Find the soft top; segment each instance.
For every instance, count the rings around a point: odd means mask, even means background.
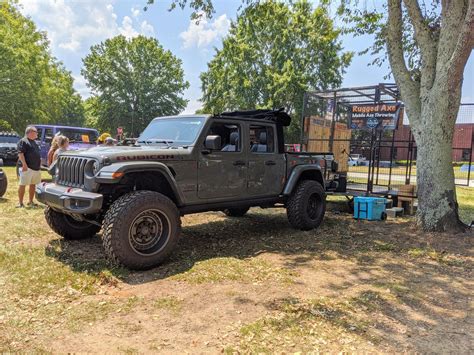
[[[35,125],[30,125],[39,128],[50,128],[69,129],[76,130],[93,131],[98,132],[97,129],[84,127],[78,127],[70,126],[58,125],[42,124],[39,124]]]
[[[262,109],[247,111],[241,111],[223,112],[215,117],[230,117],[255,119],[259,119],[272,121],[283,126],[289,126],[291,122],[291,117],[284,110],[284,108],[279,108],[281,109],[275,110]]]

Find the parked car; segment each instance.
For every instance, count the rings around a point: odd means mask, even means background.
[[[3,165],[3,161],[4,160],[0,159],[0,198],[4,195],[7,189],[8,184],[8,180],[6,175],[4,171],[1,168]]]
[[[365,163],[367,159],[363,156],[360,154],[350,154],[349,157],[348,162],[348,166],[358,166],[365,165]]]
[[[305,152],[284,153],[283,126],[290,125],[290,116],[281,111],[258,110],[247,112],[229,112],[214,116],[204,115],[190,115],[155,118],[138,138],[137,146],[98,147],[84,151],[62,153],[58,161],[54,182],[41,184],[36,187],[37,199],[48,206],[45,210],[46,221],[55,232],[67,239],[80,239],[91,236],[103,229],[103,243],[108,259],[134,269],[146,269],[162,263],[176,245],[181,229],[181,215],[209,211],[222,211],[229,217],[242,217],[253,205],[265,208],[286,207],[290,225],[303,231],[316,228],[322,223],[326,206],[326,190],[338,187],[330,177],[336,177],[337,166],[332,154]]]
[[[96,129],[55,125],[44,125],[40,124],[34,125],[38,131],[38,138],[37,140],[40,146],[41,152],[41,158],[42,166],[47,167],[47,155],[50,148],[52,139],[57,135],[63,135],[69,138],[70,143],[69,150],[89,149],[95,146],[99,135],[99,133]]]
[[[16,163],[18,156],[17,146],[19,139],[20,141],[20,136],[15,132],[0,132],[0,159],[3,159],[4,163],[10,162],[11,163]]]

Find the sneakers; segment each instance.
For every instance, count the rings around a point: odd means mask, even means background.
[[[25,205],[21,203],[20,205],[20,203],[18,204],[14,207],[19,208],[24,208],[25,206]]]

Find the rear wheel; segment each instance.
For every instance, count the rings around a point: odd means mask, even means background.
[[[49,207],[46,207],[45,212],[44,210],[46,220],[48,224],[54,232],[58,234],[64,238],[70,240],[76,240],[88,238],[93,236],[100,231],[100,226],[95,225],[87,222],[82,221],[78,221],[68,215],[55,211]]]
[[[105,216],[103,223],[103,243],[107,256],[112,262],[121,264],[131,269],[139,270],[148,269],[158,265],[166,259],[175,247],[181,231],[181,224],[179,212],[175,204],[167,197],[159,193],[151,191],[137,191],[125,195],[116,200],[110,207]]]
[[[232,217],[240,217],[244,216],[249,210],[249,207],[244,207],[246,208],[234,208],[224,209],[223,211],[227,216]]]
[[[302,230],[310,230],[316,228],[321,224],[324,217],[326,206],[326,196],[324,188],[318,182],[311,180],[305,180],[300,182],[287,202],[287,215],[290,223],[294,228]]]

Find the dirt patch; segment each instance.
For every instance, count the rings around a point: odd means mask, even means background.
[[[324,225],[317,231],[297,232],[289,228],[285,214],[280,211],[262,211],[257,209],[242,219],[229,219],[218,213],[208,213],[184,218],[182,239],[176,252],[166,265],[151,271],[122,275],[118,284],[107,291],[110,301],[134,296],[139,300],[130,312],[115,311],[99,322],[88,323],[78,332],[63,332],[41,344],[42,348],[63,352],[81,351],[92,352],[146,352],[150,351],[208,353],[228,352],[317,351],[356,351],[471,352],[473,341],[472,289],[473,251],[472,236],[424,235],[417,232],[409,219],[390,221],[385,223],[354,221],[347,215],[329,212]],[[75,263],[97,262],[102,252],[98,239],[73,245]],[[62,260],[70,261],[70,242],[62,242]]]
[[[42,208],[18,211],[14,208],[16,189],[13,169],[7,169],[13,183],[0,207],[0,352],[144,352],[178,353],[370,352],[468,353],[474,352],[473,280],[474,258],[473,235],[424,234],[416,230],[411,219],[400,219],[383,222],[354,221],[350,215],[339,212],[338,206],[332,205],[320,229],[306,233],[290,229],[284,210],[253,209],[244,218],[227,218],[221,213],[207,213],[183,217],[183,236],[169,261],[158,268],[144,272],[134,272],[112,267],[106,261],[100,235],[81,241],[64,241],[45,225]]]

